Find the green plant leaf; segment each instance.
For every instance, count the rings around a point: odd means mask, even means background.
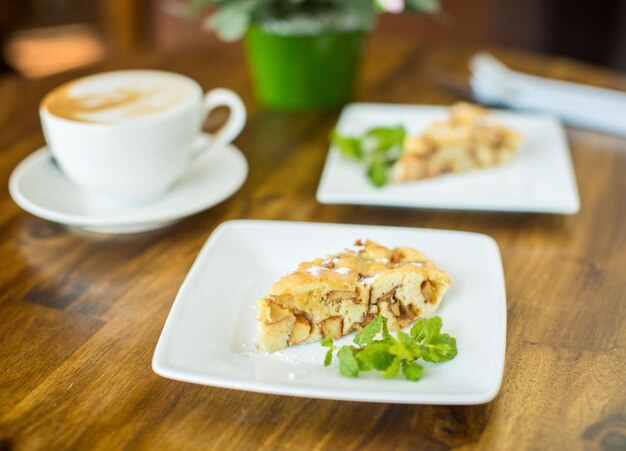
[[[419,365],[414,363],[410,363],[404,362],[402,366],[402,371],[406,379],[413,382],[418,381],[422,378],[423,374],[423,368]]]
[[[332,144],[344,155],[352,159],[363,162],[366,168],[366,173],[373,186],[382,187],[388,183],[389,175],[389,169],[397,160],[399,156],[404,150],[405,130],[401,124],[395,126],[384,126],[372,128],[366,131],[360,136],[351,136],[343,135],[336,130],[332,130],[329,136]]]
[[[456,339],[445,333],[441,333],[442,321],[438,315],[428,319],[420,319],[414,325],[409,334],[400,331],[396,332],[396,337],[390,334],[387,325],[387,320],[383,315],[379,315],[355,336],[354,341],[357,347],[347,345],[340,348],[337,354],[341,374],[347,377],[358,377],[360,371],[379,370],[384,378],[393,378],[398,374],[400,367],[407,380],[416,381],[423,376],[423,368],[414,362],[420,358],[427,362],[440,363],[453,359],[457,354]],[[333,357],[334,345],[332,338],[328,337],[321,342],[323,346],[328,347],[324,362],[325,367],[330,365]],[[375,338],[382,332],[382,339]]]
[[[402,331],[397,331],[397,342],[389,347],[389,352],[394,355],[400,358],[408,361],[412,361],[419,357],[421,353],[419,346],[413,341],[411,337]]]
[[[401,363],[400,359],[396,357],[397,358],[393,358],[391,364],[382,372],[382,376],[386,378],[393,378],[397,376]]]
[[[396,126],[388,127],[376,127],[368,130],[364,135],[365,139],[374,142],[373,151],[379,153],[388,151],[394,148],[400,148],[403,146],[406,133],[404,128],[401,124]]]
[[[220,2],[217,9],[205,22],[205,26],[214,30],[219,37],[223,40],[229,42],[235,41],[241,38],[247,30],[254,12],[258,6],[256,0],[232,0],[227,3]]]
[[[358,28],[367,31],[374,28],[376,16],[376,8],[373,0],[342,0],[337,2],[342,10],[346,17],[350,17]]]
[[[438,316],[434,316],[431,318],[423,318],[418,320],[411,329],[410,334],[413,339],[417,342],[423,342],[427,343],[434,338],[438,336],[442,327],[442,319]]]
[[[441,11],[440,2],[437,0],[406,0],[407,9],[413,10],[413,11],[426,13],[431,14],[435,14]]]
[[[442,334],[432,340],[427,344],[423,344],[420,346],[422,350],[420,357],[428,362],[439,363],[451,360],[457,355],[456,339],[446,334]]]
[[[383,371],[392,363],[394,356],[389,351],[389,344],[382,341],[374,341],[359,350],[355,356],[359,364],[359,368],[363,371],[368,371],[374,369],[381,371]]]
[[[337,354],[340,364],[339,370],[342,375],[347,377],[356,378],[359,374],[359,365],[354,355],[354,349],[350,346],[345,345],[340,348]]]
[[[321,341],[321,345],[325,347],[329,347],[328,351],[326,353],[324,361],[324,366],[330,366],[332,363],[334,347],[334,345],[332,337],[328,336],[328,337],[324,339]]]
[[[371,322],[355,335],[354,339],[354,343],[360,346],[366,345],[372,342],[376,336],[376,335],[380,333],[382,329],[384,322],[386,325],[386,318],[380,315],[379,315],[371,321]]]
[[[339,151],[345,156],[352,159],[361,160],[363,157],[363,152],[361,146],[361,141],[356,138],[339,134],[336,130],[333,130],[330,135],[330,139],[332,144],[336,146]]]
[[[328,349],[328,350],[325,355],[324,364],[324,366],[329,366],[332,364],[333,354],[333,349]]]
[[[383,339],[392,339],[393,341],[393,338],[390,333],[388,329],[387,320],[388,319],[381,315],[378,315],[382,317],[382,333]]]
[[[388,182],[388,171],[387,166],[384,161],[380,160],[375,160],[371,162],[371,163],[367,171],[367,175],[371,182],[374,186],[379,188],[385,186]]]
[[[446,334],[441,334],[442,320],[438,315],[428,319],[421,319],[416,322],[411,330],[410,335],[419,345],[420,350],[419,357],[429,362],[440,363],[450,360],[457,355],[456,339]]]

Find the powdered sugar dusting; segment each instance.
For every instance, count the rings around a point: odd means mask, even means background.
[[[377,277],[378,279],[379,274],[374,275],[374,276],[362,279],[363,280],[359,281],[365,285],[371,286],[373,282]]]
[[[268,353],[268,356],[270,356],[274,359],[283,362],[287,363],[296,364],[303,363],[301,358],[297,353],[289,352],[284,350],[280,351],[280,350],[272,353]]]
[[[304,271],[309,273],[316,277],[320,275],[322,270],[327,270],[327,268],[322,267],[318,266],[315,266],[308,268],[305,270]]]
[[[411,265],[418,267],[424,267],[425,263],[423,262],[410,262]]]
[[[334,272],[341,274],[341,275],[345,275],[351,272],[351,269],[347,267],[344,267],[333,270],[336,271]]]
[[[248,356],[256,358],[261,357],[263,360],[275,363],[279,363],[302,366],[302,365],[318,367],[320,366],[321,358],[323,359],[323,348],[321,351],[320,348],[319,343],[312,343],[310,348],[298,346],[295,348],[289,348],[270,353],[267,353],[258,351],[253,354],[248,354]],[[296,379],[298,374],[294,371],[292,376],[288,374],[287,375],[289,379]],[[322,354],[320,358],[320,350]]]
[[[382,263],[386,264],[389,263],[389,260],[390,259],[382,257],[384,258],[380,258],[376,259],[376,261]]]

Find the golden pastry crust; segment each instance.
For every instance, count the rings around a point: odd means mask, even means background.
[[[380,313],[386,317],[391,330],[405,327],[414,319],[432,313],[439,305],[450,283],[449,277],[421,252],[409,247],[389,249],[370,240],[355,242],[355,247],[325,258],[320,258],[300,264],[296,271],[282,278],[273,285],[268,295],[258,300],[257,305],[259,311],[258,346],[262,351],[272,352],[294,344],[313,342],[330,335],[336,338],[363,327]]]
[[[463,172],[496,165],[510,160],[518,151],[522,138],[516,133],[496,122],[487,109],[467,103],[457,103],[450,108],[450,118],[432,123],[422,135],[415,137],[408,136],[405,140],[403,153],[392,168],[392,179],[397,182],[402,182],[432,177],[449,172]]]

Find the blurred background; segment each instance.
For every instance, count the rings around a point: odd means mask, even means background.
[[[122,55],[148,49],[173,49],[194,46],[222,45],[213,34],[203,29],[202,18],[191,19],[185,15],[185,2],[169,0],[0,0],[0,72],[15,72],[27,78],[38,78],[95,63],[110,56]],[[411,15],[381,16],[374,36],[384,35],[389,38],[408,39],[465,46],[490,45],[530,50],[552,55],[565,56],[626,72],[626,0],[599,0],[594,2],[579,0],[442,0],[443,13],[436,17]]]

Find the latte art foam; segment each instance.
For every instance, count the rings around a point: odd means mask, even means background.
[[[52,115],[73,121],[109,124],[124,123],[145,117],[157,115],[177,108],[194,99],[194,89],[183,78],[170,74],[161,74],[157,72],[127,72],[104,73],[79,79],[56,88],[43,99],[42,106]]]

